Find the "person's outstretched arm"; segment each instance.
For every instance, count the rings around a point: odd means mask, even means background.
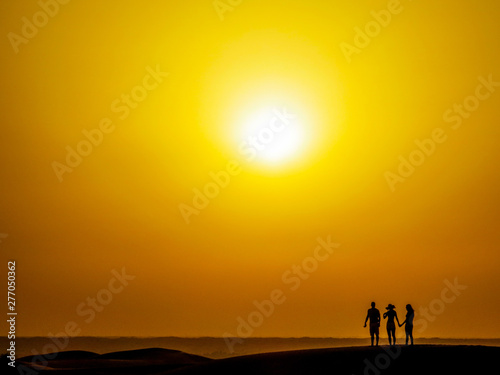
[[[369,319],[369,316],[370,314],[368,310],[367,315],[364,323],[364,327],[366,327],[368,319]]]
[[[398,322],[398,326],[400,323],[398,317],[396,312],[395,311],[395,315],[396,321]]]
[[[402,327],[406,322],[406,318],[400,325],[398,321],[399,327]]]

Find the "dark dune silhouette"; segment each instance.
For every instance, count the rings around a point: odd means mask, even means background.
[[[204,357],[190,354],[175,350],[159,348],[150,348],[148,349],[142,349],[108,353],[102,355],[86,351],[79,351],[63,352],[57,353],[54,359],[48,360],[47,365],[41,366],[38,362],[33,362],[34,356],[29,356],[19,359],[19,363],[29,367],[33,366],[40,374],[54,374],[56,370],[58,374],[113,374],[117,373],[142,374],[148,374],[175,369],[186,366],[193,366],[213,360]],[[45,357],[50,359],[50,354]]]
[[[82,360],[91,359],[95,358],[99,356],[98,354],[93,352],[81,350],[74,350],[70,351],[58,352],[57,356],[57,360]],[[22,359],[22,360],[26,359],[30,360],[34,357],[32,356],[27,356]]]
[[[269,375],[326,374],[330,375],[343,374],[375,375],[386,374],[466,374],[491,373],[491,369],[496,368],[500,347],[436,345],[417,345],[409,346],[356,347],[302,350],[258,354],[214,360],[173,350],[155,348],[111,353],[100,355],[95,353],[83,352],[60,353],[55,360],[50,360],[46,369],[39,371],[39,374],[77,375],[96,374],[141,374],[176,375],[213,374]],[[29,367],[30,356],[19,360]]]
[[[190,363],[196,363],[208,361],[209,359],[201,356],[184,353],[184,352],[177,350],[158,348],[151,348],[147,349],[143,349],[123,351],[109,353],[100,355],[99,359],[131,360],[145,360],[164,361]]]

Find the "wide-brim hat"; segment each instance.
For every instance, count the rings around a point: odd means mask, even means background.
[[[396,308],[393,304],[389,304],[386,308],[387,310]]]

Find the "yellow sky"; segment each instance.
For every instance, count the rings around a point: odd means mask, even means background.
[[[470,2],[417,0],[352,2],[348,1],[208,0],[174,1],[46,1],[36,2],[3,1],[0,6],[1,51],[0,224],[2,260],[17,260],[19,335],[45,335],[62,331],[68,322],[76,322],[81,335],[200,336],[236,335],[241,319],[246,321],[275,290],[272,312],[253,325],[252,336],[314,336],[359,337],[367,335],[362,325],[369,303],[375,299],[380,309],[393,302],[402,317],[406,302],[414,305],[425,328],[416,336],[469,337],[500,337],[498,294],[500,290],[498,139],[500,84],[499,23],[500,7],[497,1]],[[247,142],[261,113],[261,122],[276,116],[279,112],[284,130],[268,133],[277,138],[265,146],[280,160],[271,160]],[[337,245],[316,250],[319,238]],[[116,278],[124,269],[130,280]],[[283,140],[287,155],[276,145]]]

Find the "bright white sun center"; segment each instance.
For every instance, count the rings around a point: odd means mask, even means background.
[[[298,156],[303,145],[304,138],[303,129],[301,125],[299,116],[287,108],[269,107],[260,110],[249,115],[243,123],[239,136],[240,140],[239,151],[242,156],[250,162],[259,162],[268,165],[277,165],[289,161]]]

